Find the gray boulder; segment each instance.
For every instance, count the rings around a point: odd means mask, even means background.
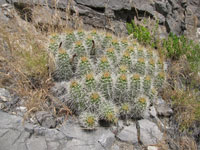
[[[163,137],[163,133],[161,132],[156,124],[146,119],[145,119],[138,121],[140,130],[140,136],[139,138],[142,143],[147,146],[150,145],[156,144],[160,141],[161,141]]]
[[[157,103],[156,104],[156,108],[158,116],[170,117],[173,113],[173,111],[169,105],[162,99],[158,99]]]
[[[36,112],[35,117],[36,121],[43,127],[51,128],[55,128],[56,126],[56,120],[50,113],[43,111],[38,111],[40,112]]]
[[[6,102],[11,101],[12,98],[9,91],[3,88],[0,88],[0,102]]]
[[[136,124],[132,124],[129,126],[125,126],[123,130],[121,132],[117,134],[117,138],[121,140],[119,141],[121,141],[133,144],[138,144],[138,140],[137,131]]]
[[[108,129],[102,127],[96,128],[98,129],[91,132],[89,131],[84,131],[79,125],[79,123],[75,120],[69,119],[59,130],[66,136],[69,138],[73,139],[67,143],[69,144],[66,144],[66,149],[78,150],[80,149],[80,150],[84,149],[85,150],[92,149],[99,150],[106,149],[110,149],[113,144],[115,140],[115,137],[113,133]],[[80,146],[82,145],[83,147]],[[74,144],[75,143],[77,144]]]

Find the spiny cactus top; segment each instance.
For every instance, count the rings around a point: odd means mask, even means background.
[[[66,102],[72,110],[80,116],[81,125],[85,128],[90,129],[94,129],[97,124],[98,119],[103,119],[111,122],[115,122],[119,116],[137,117],[142,116],[143,112],[149,104],[153,102],[157,95],[157,90],[161,89],[165,79],[165,69],[164,63],[155,50],[149,49],[142,46],[132,39],[124,38],[119,38],[109,33],[94,30],[92,31],[87,31],[79,30],[77,31],[68,31],[62,34],[54,34],[50,36],[49,51],[55,56],[56,64],[56,77],[61,81],[65,80],[65,81],[69,82],[68,90],[69,100]]]

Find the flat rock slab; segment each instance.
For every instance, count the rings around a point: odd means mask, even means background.
[[[138,143],[138,139],[137,134],[136,124],[132,123],[134,124],[132,124],[129,126],[125,126],[123,130],[117,135],[117,138],[124,142],[130,143],[132,144],[136,144]]]
[[[162,140],[163,134],[159,129],[157,125],[154,123],[146,119],[142,119],[144,120],[137,121],[139,122],[140,132],[140,139],[143,144],[147,146],[147,145],[151,145],[156,144],[161,140]]]
[[[92,149],[99,150],[110,149],[113,144],[115,140],[115,136],[114,135],[110,130],[103,127],[99,127],[97,130],[91,131],[86,131],[80,127],[78,122],[71,120],[72,121],[68,120],[60,129],[60,131],[66,136],[73,139],[72,140],[71,142],[70,140],[66,146],[73,145],[75,139],[77,144],[73,146],[73,150],[78,150],[80,149],[80,145],[83,145],[82,150],[86,147],[85,149]]]
[[[101,127],[94,131],[87,132],[80,127],[78,123],[74,121],[69,119],[63,126],[57,129],[50,129],[27,123],[23,124],[23,118],[5,113],[0,111],[0,150],[101,150],[110,149],[115,141],[115,137],[113,133],[108,129]]]

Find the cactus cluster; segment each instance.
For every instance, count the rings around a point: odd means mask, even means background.
[[[153,103],[158,94],[158,90],[162,87],[165,80],[165,76],[164,63],[155,50],[149,49],[139,45],[137,42],[132,39],[125,38],[121,39],[111,34],[95,30],[89,31],[78,30],[76,31],[68,31],[60,35],[56,34],[50,35],[49,51],[55,56],[56,64],[56,73],[57,79],[68,82],[68,97],[67,103],[74,112],[79,115],[81,125],[87,129],[94,129],[98,124],[98,120],[105,120],[111,123],[115,123],[119,117],[137,118],[142,116],[144,111],[148,106],[149,104]]]

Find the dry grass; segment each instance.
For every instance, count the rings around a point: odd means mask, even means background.
[[[7,22],[0,21],[0,82],[0,86],[11,90],[16,93],[25,100],[24,103],[28,110],[27,117],[33,112],[41,110],[52,111],[56,114],[55,109],[54,102],[58,100],[49,93],[49,90],[53,84],[52,78],[52,74],[54,70],[54,61],[47,51],[48,36],[47,35],[57,31],[58,25],[57,27],[49,25],[44,26],[40,26],[33,23],[32,24],[25,21],[20,18],[14,10],[12,13],[13,18]],[[60,109],[65,110],[66,114],[72,113],[64,104],[60,104]],[[64,30],[64,26],[58,29],[60,30]],[[53,20],[49,20],[50,23]]]
[[[198,75],[196,73],[192,72],[190,68],[188,63],[185,58],[181,58],[181,59],[172,63],[169,69],[168,80],[168,84],[164,89],[162,96],[164,99],[172,102],[172,105],[175,112],[175,116],[176,120],[179,125],[180,132],[181,131],[189,131],[189,130],[196,122],[200,122],[200,104],[197,86],[198,86],[200,79]]]
[[[180,150],[197,150],[197,146],[195,141],[192,139],[188,137],[184,136],[180,138],[179,145]]]

